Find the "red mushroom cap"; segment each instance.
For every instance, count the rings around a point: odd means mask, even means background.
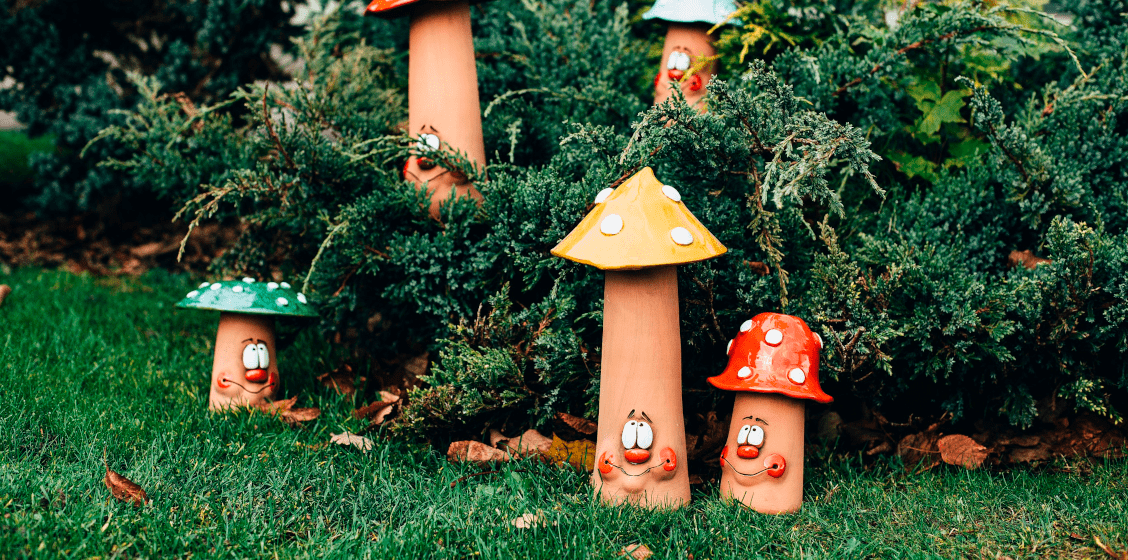
[[[386,18],[395,18],[405,14],[405,11],[401,9],[421,0],[372,0],[368,5],[365,11],[365,15],[375,15]]]
[[[722,374],[708,379],[711,384],[722,390],[776,393],[799,399],[810,399],[823,403],[830,403],[833,399],[821,389],[818,379],[819,352],[822,346],[821,338],[810,330],[806,323],[798,317],[775,313],[761,313],[742,325],[738,334],[729,345],[729,362]]]

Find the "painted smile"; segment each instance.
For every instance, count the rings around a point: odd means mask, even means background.
[[[721,460],[722,464],[727,466],[735,473],[741,476],[750,477],[754,477],[765,473],[774,478],[780,478],[786,469],[786,462],[781,454],[772,454],[765,459],[763,469],[752,473],[746,473],[739,470],[726,456],[722,455]]]
[[[222,382],[229,385],[227,386],[234,385],[239,387],[248,393],[253,394],[258,394],[264,391],[269,388],[273,387],[277,384],[273,379],[269,382],[256,391],[252,391],[242,384],[236,381],[226,378],[222,378]]]
[[[607,459],[603,464],[611,467],[617,469],[625,475],[632,477],[639,477],[645,475],[653,469],[661,465],[662,464],[656,464],[649,467],[637,474],[632,474],[626,471],[622,466],[612,463]]]

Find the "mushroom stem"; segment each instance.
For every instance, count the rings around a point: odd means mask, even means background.
[[[209,409],[218,411],[235,407],[265,403],[278,393],[278,372],[275,333],[275,320],[273,316],[256,314],[221,312],[219,320],[213,362],[213,368],[209,396]],[[264,368],[268,373],[266,382],[252,382],[247,380],[243,357],[248,341],[252,343],[264,343],[269,350],[269,366]]]
[[[735,447],[735,436],[744,424],[754,424],[749,416],[766,421],[764,453],[753,459],[741,459],[731,452],[723,459],[720,490],[723,501],[735,500],[761,513],[775,514],[799,511],[802,502],[805,412],[804,400],[772,393],[737,392],[726,445]],[[778,478],[764,472],[751,477],[746,475],[761,471],[768,466],[764,462],[777,453],[786,460],[786,467]]]
[[[611,502],[631,501],[649,507],[678,507],[690,500],[688,472],[684,464],[686,453],[682,395],[680,329],[676,265],[668,265],[638,270],[607,271],[605,275],[604,327],[599,402],[599,417],[596,458],[606,452],[615,453],[621,448],[620,433],[629,412],[645,413],[653,421],[654,439],[653,451],[656,455],[660,449],[671,448],[680,463],[669,479],[653,478],[641,493],[633,496],[622,486],[634,482],[627,477],[610,480],[601,479],[598,468],[593,472],[592,481],[602,498]]]
[[[471,31],[471,14],[468,0],[421,2],[412,8],[409,34],[409,133],[415,135],[432,132],[452,148],[463,153],[480,166],[485,166],[485,157],[473,41]],[[454,194],[481,200],[482,196],[460,171],[445,171],[440,165],[425,171],[409,161],[409,168],[418,186],[426,182],[431,201],[430,214],[438,219],[440,204]]]
[[[697,65],[701,59],[711,57],[716,55],[714,44],[717,37],[708,33],[710,24],[669,22],[658,76],[655,82],[655,105],[666,101],[673,93],[671,85],[672,80],[667,65],[671,54],[676,50],[690,55],[690,69]],[[704,113],[705,107],[703,99],[706,92],[705,87],[714,75],[714,63],[710,63],[693,75],[680,82],[682,92],[688,104]]]

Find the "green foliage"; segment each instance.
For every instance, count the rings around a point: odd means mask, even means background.
[[[841,406],[878,406],[888,418],[951,416],[957,420],[995,419],[1026,427],[1051,410],[1074,407],[1119,420],[1128,383],[1124,357],[1128,317],[1126,51],[1105,48],[1101,37],[1128,29],[1096,2],[1079,7],[1079,21],[1102,25],[1058,37],[1047,17],[1026,7],[972,2],[917,3],[890,27],[871,2],[802,3],[760,2],[743,15],[746,29],[792,18],[769,53],[774,63],[738,64],[743,39],[721,45],[728,78],[710,83],[709,113],[701,114],[676,101],[642,111],[649,75],[643,41],[632,37],[626,9],[609,1],[552,0],[538,4],[500,0],[474,8],[488,169],[477,182],[485,200],[448,202],[439,222],[426,215],[424,196],[399,175],[414,142],[396,129],[405,114],[402,67],[395,32],[374,32],[347,10],[318,21],[297,47],[307,65],[295,87],[247,86],[189,117],[153,78],[135,78],[145,102],[102,135],[133,149],[132,157],[114,162],[184,204],[184,215],[198,221],[228,211],[242,217],[248,229],[218,264],[223,272],[260,275],[275,267],[305,277],[323,312],[322,329],[339,334],[365,357],[430,350],[437,358],[424,386],[414,391],[396,429],[426,433],[441,441],[493,427],[509,430],[541,425],[559,411],[591,415],[598,375],[602,273],[548,254],[579,221],[596,193],[647,166],[680,191],[688,207],[730,250],[724,257],[679,268],[687,411],[713,410],[721,396],[703,383],[724,366],[724,345],[741,322],[762,310],[785,311],[805,318],[827,343],[822,369],[825,385]],[[1052,261],[1032,269],[1006,267],[1009,252],[1030,249]],[[463,167],[465,158],[443,146],[438,160]],[[224,102],[240,108],[245,127],[220,110]]]

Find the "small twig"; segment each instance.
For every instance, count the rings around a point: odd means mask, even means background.
[[[272,124],[267,105],[267,93],[269,89],[269,83],[264,90],[262,101],[264,122],[271,137],[275,145],[283,156],[287,164],[291,168],[296,169],[297,167],[293,160],[283,146],[279,137],[276,133]]]

